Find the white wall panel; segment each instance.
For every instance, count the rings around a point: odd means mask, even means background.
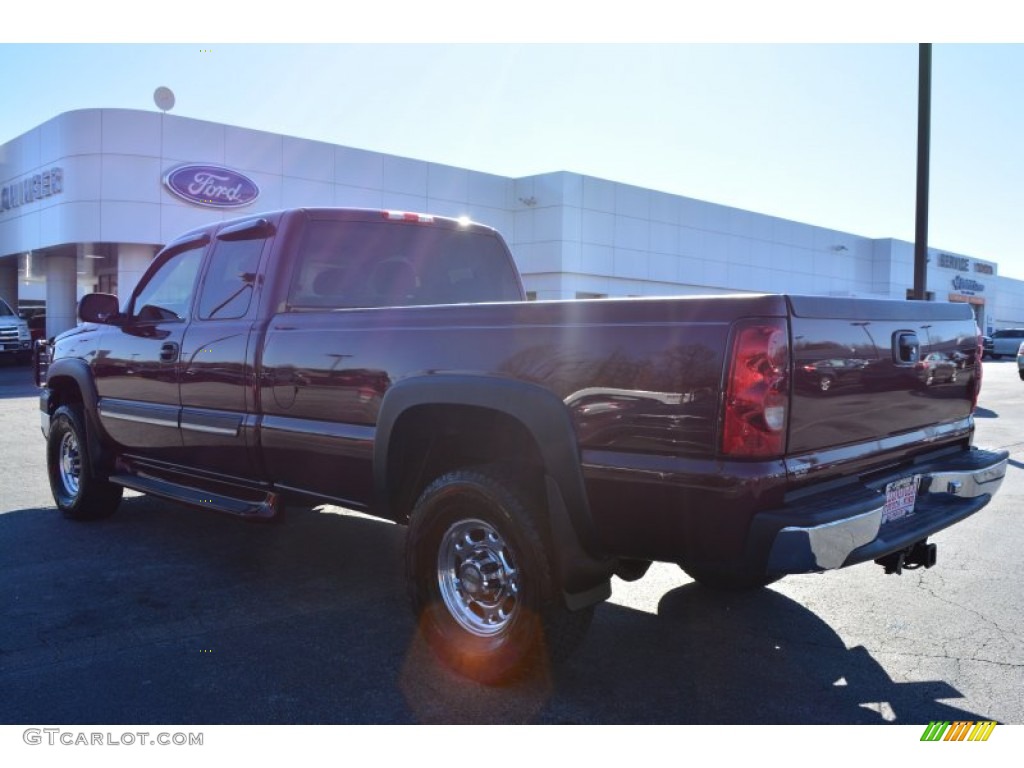
[[[609,213],[615,213],[615,183],[590,177],[583,177],[582,208]]]
[[[615,222],[614,247],[642,251],[647,251],[650,247],[650,232],[649,219],[639,219],[623,216],[615,216]]]
[[[383,201],[383,193],[378,189],[374,189],[335,184],[334,189],[333,205],[343,207],[381,209],[385,207]]]
[[[231,126],[225,126],[225,164],[248,175],[259,173],[267,175],[281,175],[283,171],[283,149],[285,137],[278,135]]]
[[[649,279],[649,254],[643,250],[637,250],[615,247],[613,257],[613,276],[642,280]]]
[[[315,181],[303,178],[286,177],[282,179],[281,185],[282,191],[282,207],[316,207],[323,206],[328,207],[334,205],[334,184],[326,181]]]
[[[161,164],[158,158],[141,156],[108,153],[101,156],[101,179],[99,199],[105,201],[125,201],[159,203],[163,194]]]
[[[336,147],[334,164],[335,172],[335,182],[345,186],[381,190],[384,186],[384,166],[385,156],[363,150],[344,147]]]
[[[538,242],[545,241],[560,240],[562,236],[562,209],[558,207],[551,207],[547,208],[538,208],[533,211],[533,240]]]
[[[81,154],[99,154],[102,150],[102,110],[93,109],[75,111],[64,113],[40,126],[41,144],[41,163],[48,163],[56,160]]]
[[[163,117],[161,135],[162,157],[166,161],[165,174],[173,165],[186,163],[225,164],[225,141],[226,125],[209,122],[182,118],[169,114]]]
[[[650,217],[652,221],[656,221],[671,225],[678,225],[680,218],[680,212],[681,198],[662,192],[652,191],[650,197]]]
[[[383,161],[383,190],[387,193],[397,193],[426,198],[428,191],[428,163],[416,160],[390,156],[384,156]]]
[[[157,242],[161,244],[166,243],[192,229],[220,220],[219,212],[190,205],[183,202],[172,202],[161,205],[160,222],[161,235]]]
[[[451,201],[465,201],[468,197],[468,180],[469,172],[465,170],[431,163],[428,167],[427,184],[427,196],[432,199]]]
[[[470,172],[467,179],[467,200],[475,206],[481,206],[491,208],[506,208],[511,207],[513,201],[511,199],[512,181],[506,178],[489,174]]]
[[[659,253],[652,253],[648,255],[649,273],[649,279],[661,282],[676,282],[678,279],[678,267],[679,257],[671,255]]]
[[[674,255],[679,253],[680,247],[679,227],[671,224],[654,221],[650,223],[650,250],[654,253],[670,254]]]
[[[614,250],[611,246],[583,242],[580,249],[580,271],[594,275],[611,275],[614,267]]]
[[[161,130],[159,114],[132,110],[114,109],[103,109],[101,117],[101,152],[108,153],[146,155],[152,157],[159,157],[161,149]]]
[[[283,165],[283,174],[286,176],[321,182],[333,182],[335,178],[335,146],[326,143],[289,137],[284,137],[282,149]]]
[[[618,184],[615,188],[615,212],[621,216],[643,219],[650,219],[651,215],[650,200],[650,190],[628,185]]]
[[[63,191],[39,202],[45,205],[55,203],[85,201],[99,202],[102,198],[102,172],[104,155],[100,154],[88,154],[64,158],[50,167],[58,166],[63,168]],[[159,176],[155,183],[160,186]],[[137,184],[139,180],[135,179],[132,184]]]
[[[615,244],[615,230],[616,220],[613,214],[584,208],[581,213],[581,242],[611,246]]]
[[[82,202],[70,202],[48,209],[45,213],[47,221],[47,228],[44,242],[49,245],[54,245],[87,241],[99,241],[101,233],[101,203],[97,201],[86,201]]]
[[[533,209],[526,209],[514,211],[514,225],[511,234],[511,239],[517,243],[534,242],[534,213]]]
[[[427,196],[399,193],[385,190],[382,196],[382,200],[383,208],[390,210],[396,210],[423,213],[430,213]]]
[[[136,202],[125,202],[113,200],[107,200],[101,203],[99,242],[115,242],[148,243],[153,233],[160,228],[161,207],[158,203]]]

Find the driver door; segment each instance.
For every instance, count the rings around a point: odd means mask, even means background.
[[[104,429],[125,453],[180,464],[183,452],[180,424],[180,406],[179,384],[181,347],[189,320],[199,270],[208,240],[204,239],[164,251],[151,265],[128,305],[126,316],[120,324],[110,326],[103,335],[93,367],[99,398],[99,416]]]

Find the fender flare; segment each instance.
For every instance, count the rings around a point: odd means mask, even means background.
[[[612,567],[598,536],[588,503],[575,429],[564,403],[552,391],[534,384],[492,374],[430,374],[403,379],[389,388],[382,402],[377,422],[373,462],[374,499],[379,514],[391,515],[388,493],[388,459],[394,428],[403,414],[415,406],[430,405],[471,406],[493,410],[513,418],[525,428],[537,445],[544,465],[550,524],[563,591],[569,607],[583,607],[607,598],[610,594],[609,578]]]
[[[53,400],[50,382],[57,378],[68,378],[74,381],[81,395],[83,410],[83,416],[86,422],[87,435],[89,447],[89,454],[94,472],[101,473],[104,455],[103,441],[100,437],[104,435],[98,416],[98,394],[89,366],[84,360],[77,358],[64,358],[55,361],[48,367],[46,387],[41,394],[41,401],[45,398],[47,411],[52,416],[53,409],[51,405]]]

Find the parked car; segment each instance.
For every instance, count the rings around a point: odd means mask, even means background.
[[[805,363],[796,367],[796,382],[798,386],[818,390],[823,393],[828,392],[839,386],[860,384],[864,370],[868,364],[868,360],[844,358],[833,358],[809,363]]]
[[[46,315],[44,311],[33,315],[27,320],[32,342],[46,338]]]
[[[993,349],[993,341],[992,337],[988,335],[984,335],[982,338],[982,342],[983,358],[991,358]]]
[[[1017,362],[1019,375],[1022,380],[1024,380],[1024,343],[1022,343],[1018,349],[1017,358]]]
[[[919,378],[927,387],[939,381],[956,382],[958,369],[957,363],[947,354],[940,352],[928,353],[917,365]]]
[[[25,364],[31,360],[32,350],[29,327],[25,320],[19,317],[7,302],[0,298],[0,359],[7,358],[14,358],[18,363]]]
[[[997,360],[1004,356],[1015,356],[1021,343],[1024,343],[1024,328],[1016,329],[1003,329],[995,331],[992,335],[992,346],[990,354],[993,360]]]

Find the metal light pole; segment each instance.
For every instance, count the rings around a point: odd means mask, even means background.
[[[927,254],[929,175],[931,80],[931,44],[919,44],[919,66],[917,188],[914,264],[914,286],[911,299],[925,301],[927,288]]]

